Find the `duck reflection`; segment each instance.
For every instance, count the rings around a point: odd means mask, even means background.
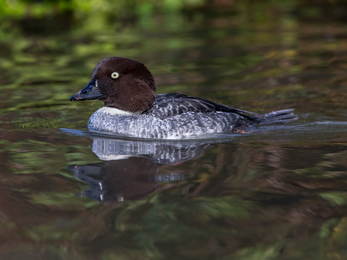
[[[136,156],[144,156],[159,164],[172,164],[189,160],[201,155],[210,144],[210,143],[195,141],[156,141],[111,139],[105,138],[93,138],[93,146],[92,150],[99,158],[101,160],[105,161],[123,159]]]
[[[83,165],[73,165],[68,168],[74,172],[75,177],[90,184],[90,188],[82,194],[103,202],[108,201],[120,201],[138,198],[154,191],[159,187],[159,183],[179,181],[185,179],[184,174],[172,173],[164,175],[157,175],[159,165],[164,165],[175,164],[192,159],[201,155],[211,143],[196,141],[178,141],[174,142],[162,141],[152,141],[113,139],[99,137],[93,137],[92,151],[97,155],[102,162],[98,163]]]
[[[114,160],[93,164],[70,167],[74,172],[76,177],[90,184],[91,186],[89,190],[84,194],[94,199],[102,201],[122,201],[125,199],[130,199],[142,196],[155,190],[158,185],[155,179],[155,175],[157,171],[157,165],[147,158],[135,157],[131,157],[118,160]]]

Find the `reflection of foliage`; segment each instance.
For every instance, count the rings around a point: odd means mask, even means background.
[[[321,171],[322,177],[306,175],[304,171],[292,171],[293,165],[287,168],[281,164],[282,158],[287,158],[293,151],[300,152],[300,147],[285,149],[274,146],[254,147],[246,143],[242,148],[230,151],[229,147],[218,151],[218,158],[214,160],[214,151],[208,153],[198,160],[205,163],[199,168],[190,168],[191,162],[175,167],[176,171],[183,169],[192,176],[191,181],[174,185],[160,193],[156,192],[147,198],[134,201],[127,201],[109,213],[109,224],[114,242],[119,248],[105,246],[101,251],[108,255],[129,250],[133,251],[123,256],[127,259],[136,256],[142,259],[148,257],[156,259],[170,257],[184,259],[185,257],[206,259],[202,256],[211,255],[215,258],[236,259],[266,259],[270,257],[306,257],[307,246],[321,248],[321,239],[338,243],[337,234],[345,233],[338,227],[344,224],[344,218],[337,222],[336,217],[347,214],[347,198],[343,189],[346,178],[346,168],[336,176],[332,172],[339,172],[340,164],[338,159],[341,152],[331,153],[327,156],[322,152],[316,159],[314,166],[303,159],[299,162],[313,168],[319,168],[323,161],[330,166],[328,180],[326,176],[328,171]],[[101,250],[97,247],[106,241],[102,238],[90,251],[94,252]],[[256,173],[247,170],[251,163],[255,170],[262,164],[262,170]],[[202,179],[197,176],[203,173],[210,177]],[[186,192],[189,187],[189,192],[183,200],[181,194]],[[315,257],[321,254],[321,249],[314,252]],[[301,152],[302,157],[312,151],[307,149],[305,153]],[[327,246],[324,250],[335,251]],[[231,159],[227,164],[222,160]]]
[[[164,167],[159,173],[171,172],[184,172],[190,178],[174,183],[165,183],[155,192],[139,199],[102,205],[90,199],[77,197],[75,193],[86,187],[78,181],[70,178],[66,169],[67,164],[87,164],[96,159],[86,145],[76,144],[73,136],[67,136],[63,144],[59,144],[59,135],[50,138],[56,142],[51,144],[46,138],[33,135],[18,141],[1,141],[0,148],[2,153],[8,151],[9,170],[18,174],[2,173],[0,185],[2,190],[0,219],[6,223],[0,234],[14,241],[23,240],[29,249],[38,244],[53,255],[61,255],[64,251],[69,256],[73,255],[77,258],[88,255],[108,258],[115,256],[125,259],[196,259],[206,259],[207,255],[215,259],[259,259],[276,258],[281,256],[305,258],[307,247],[322,248],[313,255],[318,256],[322,250],[337,252],[331,245],[340,245],[346,236],[344,218],[347,214],[347,199],[344,186],[346,179],[345,146],[318,150],[316,146],[303,148],[299,145],[245,142],[216,146],[201,157],[178,165]],[[312,152],[316,154],[313,162],[305,160]],[[296,156],[301,159],[294,162],[288,159]],[[328,242],[327,246],[321,247],[322,239]],[[80,142],[91,142],[82,138]],[[307,172],[298,169],[312,169]]]
[[[83,164],[90,163],[94,161],[97,161],[95,156],[88,147],[78,146],[73,146],[65,147],[65,145],[61,146],[44,142],[29,140],[24,140],[17,143],[11,143],[5,147],[12,154],[11,158],[13,171],[18,174],[45,174],[49,173],[54,174],[58,172],[62,168],[70,164]],[[47,163],[47,161],[55,162],[51,164]]]

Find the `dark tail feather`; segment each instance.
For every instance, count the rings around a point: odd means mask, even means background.
[[[293,113],[292,112],[296,109],[285,109],[287,110],[282,110],[276,111],[269,113],[263,115],[263,116],[265,120],[260,123],[261,124],[278,124],[287,123],[298,119],[298,116]]]

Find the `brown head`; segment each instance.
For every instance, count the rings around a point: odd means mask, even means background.
[[[130,59],[119,57],[110,57],[101,60],[94,69],[90,83],[83,89],[71,97],[70,100],[88,100],[97,99],[103,101],[106,107],[113,107],[125,111],[136,113],[142,112],[151,107],[156,97],[155,93],[156,89],[155,83],[152,75],[148,69],[141,63]]]

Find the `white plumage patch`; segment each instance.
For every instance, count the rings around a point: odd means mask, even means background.
[[[136,113],[123,110],[122,110],[115,108],[107,107],[103,107],[99,109],[98,112],[111,115],[137,115],[140,113],[136,112]]]

